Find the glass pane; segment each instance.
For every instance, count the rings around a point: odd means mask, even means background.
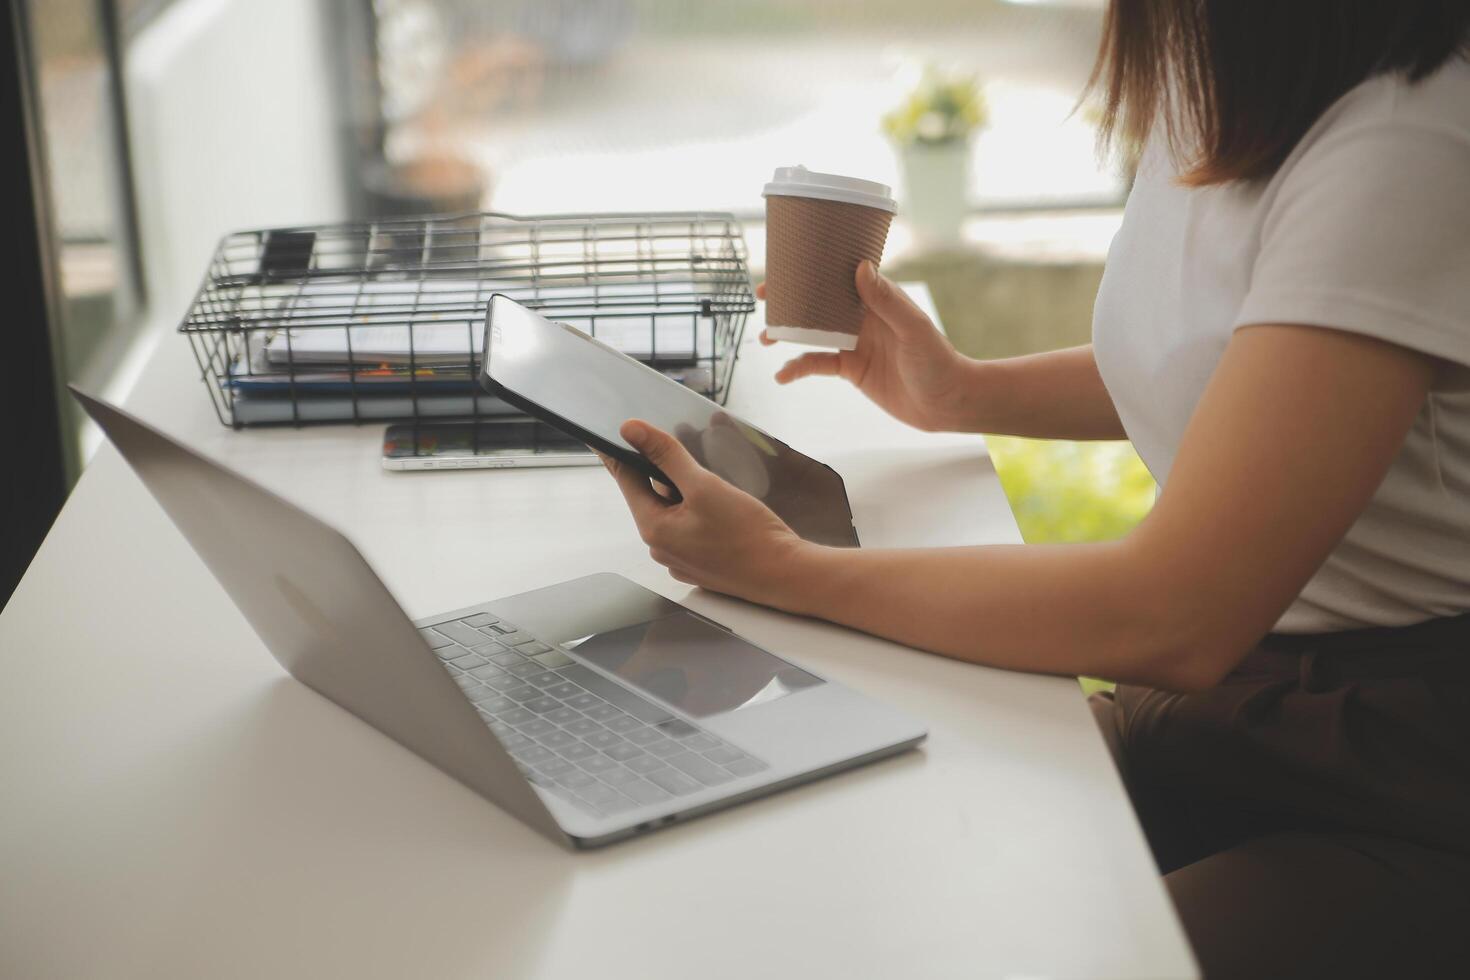
[[[480,174],[477,189],[495,209],[519,213],[651,209],[722,209],[759,213],[762,186],[776,165],[798,164],[900,184],[900,154],[879,123],[920,82],[926,67],[977,79],[989,112],[967,164],[969,201],[983,206],[1118,203],[1123,191],[1118,177],[1097,165],[1092,128],[1084,115],[1072,112],[1099,41],[1100,2],[1010,4],[996,0],[764,0],[738,3],[660,0],[377,0],[378,45],[389,158],[438,176],[445,199],[453,199],[466,185],[457,168],[466,162]]]
[[[62,295],[61,355],[67,379],[94,388],[105,385],[136,331],[138,303],[125,168],[121,148],[117,82],[109,56],[101,8],[92,0],[52,0],[30,5],[31,35],[36,68],[40,131],[59,284]]]

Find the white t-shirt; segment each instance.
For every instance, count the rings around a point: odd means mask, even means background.
[[[1399,75],[1379,76],[1356,87],[1325,112],[1270,180],[1193,190],[1175,184],[1169,156],[1157,143],[1147,150],[1112,247],[1094,311],[1094,348],[1100,372],[1133,445],[1160,485],[1165,485],[1186,425],[1234,330],[1250,324],[1310,324],[1364,334],[1432,355],[1446,363],[1382,485],[1368,506],[1279,621],[1278,632],[1313,632],[1396,625],[1470,612],[1470,62],[1457,58],[1416,85]]]

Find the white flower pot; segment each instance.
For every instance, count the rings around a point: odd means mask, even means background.
[[[970,147],[968,140],[957,140],[939,144],[913,143],[901,147],[900,156],[905,192],[898,211],[909,225],[918,244],[927,247],[951,246],[961,241],[961,231],[967,208]]]

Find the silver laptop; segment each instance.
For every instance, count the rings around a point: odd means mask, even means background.
[[[711,620],[613,574],[595,575],[411,622],[352,542],[333,528],[233,470],[198,454],[126,412],[73,388],[73,392],[146,484],[276,657],[292,675],[544,834],[583,848],[613,842],[907,749],[927,734],[921,723],[747,642]]]

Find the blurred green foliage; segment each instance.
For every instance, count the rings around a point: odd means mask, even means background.
[[[1117,539],[1136,526],[1152,505],[1156,487],[1152,477],[1128,442],[1080,442],[987,436],[987,443],[995,467],[1026,543],[1084,542]]]
[[[1123,536],[1141,520],[1153,504],[1156,486],[1153,478],[1128,442],[1080,442],[987,436],[987,443],[995,468],[1026,543],[1087,542],[1109,540]],[[1086,693],[1112,686],[1104,682],[1082,677],[1081,682]]]

